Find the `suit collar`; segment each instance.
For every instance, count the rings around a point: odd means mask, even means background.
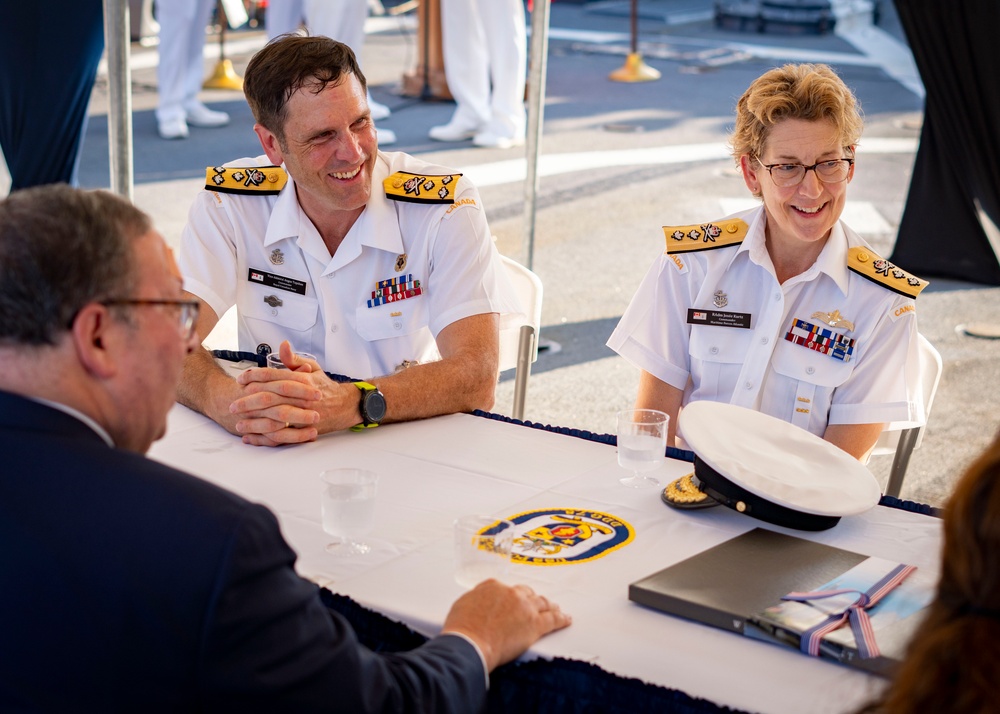
[[[8,429],[14,431],[41,431],[75,438],[92,439],[106,443],[102,435],[82,420],[66,412],[38,401],[9,392],[0,390],[0,429]]]

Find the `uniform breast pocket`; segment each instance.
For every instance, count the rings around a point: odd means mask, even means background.
[[[712,326],[702,326],[694,325],[691,330],[690,347],[692,380],[695,386],[695,395],[701,392],[704,396],[730,393],[745,361],[752,336],[752,330]]]
[[[823,353],[783,340],[776,348],[772,360],[774,371],[783,376],[795,380],[812,384],[818,387],[832,390],[846,382],[851,375],[854,367],[854,361],[846,362]]]
[[[302,296],[284,291],[272,291],[254,288],[246,300],[239,308],[249,325],[254,325],[256,329],[272,329],[276,327],[285,330],[304,332],[311,330],[316,324],[319,310],[318,301],[314,298]]]
[[[427,327],[429,322],[429,312],[427,303],[422,296],[411,298],[370,308],[366,307],[359,307],[356,312],[357,332],[364,339],[370,342],[411,335]]]

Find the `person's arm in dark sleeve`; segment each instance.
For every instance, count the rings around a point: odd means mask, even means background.
[[[322,605],[316,587],[294,573],[295,554],[282,539],[275,517],[264,507],[251,505],[235,526],[211,608],[206,614],[200,665],[206,710],[239,709],[243,711],[313,711],[362,713],[369,712],[477,712],[485,702],[486,676],[474,646],[460,637],[442,636],[411,652],[380,656],[361,646],[347,621]]]

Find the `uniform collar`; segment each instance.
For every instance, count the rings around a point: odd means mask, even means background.
[[[385,196],[382,182],[390,174],[388,158],[379,151],[373,170],[371,191],[369,199],[364,210],[354,223],[324,272],[329,274],[339,269],[360,256],[363,246],[399,254],[403,252],[403,246],[396,209]]]
[[[842,294],[847,295],[849,282],[848,257],[848,249],[854,245],[865,243],[839,220],[832,229],[829,237],[823,249],[812,266],[796,278],[808,280],[818,272],[825,273],[836,283]],[[747,236],[731,260],[730,265],[740,255],[745,253],[750,260],[774,273],[774,268],[766,248],[765,235],[766,215],[763,205],[746,213],[737,215],[750,223]]]
[[[298,237],[299,233],[300,214],[304,215],[297,201],[294,181],[289,174],[287,182],[278,195],[272,208],[264,239],[264,246],[269,247],[274,244],[285,239]]]
[[[362,246],[383,250],[396,254],[403,253],[403,244],[394,205],[386,197],[381,182],[391,174],[389,158],[380,152],[374,165],[371,195],[365,209],[354,223],[332,260],[320,235],[297,201],[294,181],[291,175],[275,201],[264,237],[264,246],[268,248],[284,240],[295,239],[299,248],[321,262],[330,261],[325,273],[330,273],[347,264],[360,255]]]
[[[398,254],[403,252],[403,244],[396,212],[396,203],[387,198],[382,183],[393,171],[390,164],[394,155],[389,155],[379,152],[373,171],[371,194],[367,206],[355,226],[364,221],[366,225],[361,237],[361,245]]]
[[[272,208],[264,238],[264,248],[270,248],[275,244],[288,240],[294,240],[297,247],[312,258],[324,265],[330,260],[330,254],[321,236],[309,217],[305,213],[298,201],[294,181],[289,174],[286,185],[279,193]]]

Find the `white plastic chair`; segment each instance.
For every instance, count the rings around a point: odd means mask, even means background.
[[[501,255],[501,260],[527,317],[525,322],[519,325],[511,325],[500,331],[499,358],[499,371],[516,369],[515,378],[513,407],[511,416],[519,420],[523,418],[527,386],[532,363],[537,359],[537,344],[540,325],[543,289],[542,282],[536,274],[516,261]]]
[[[885,490],[886,495],[898,498],[912,452],[922,441],[924,427],[916,427],[908,429],[892,431],[883,431],[876,443],[872,456],[895,454]],[[941,356],[931,343],[922,335],[918,335],[919,368],[925,415],[925,425],[929,417],[943,367]]]

